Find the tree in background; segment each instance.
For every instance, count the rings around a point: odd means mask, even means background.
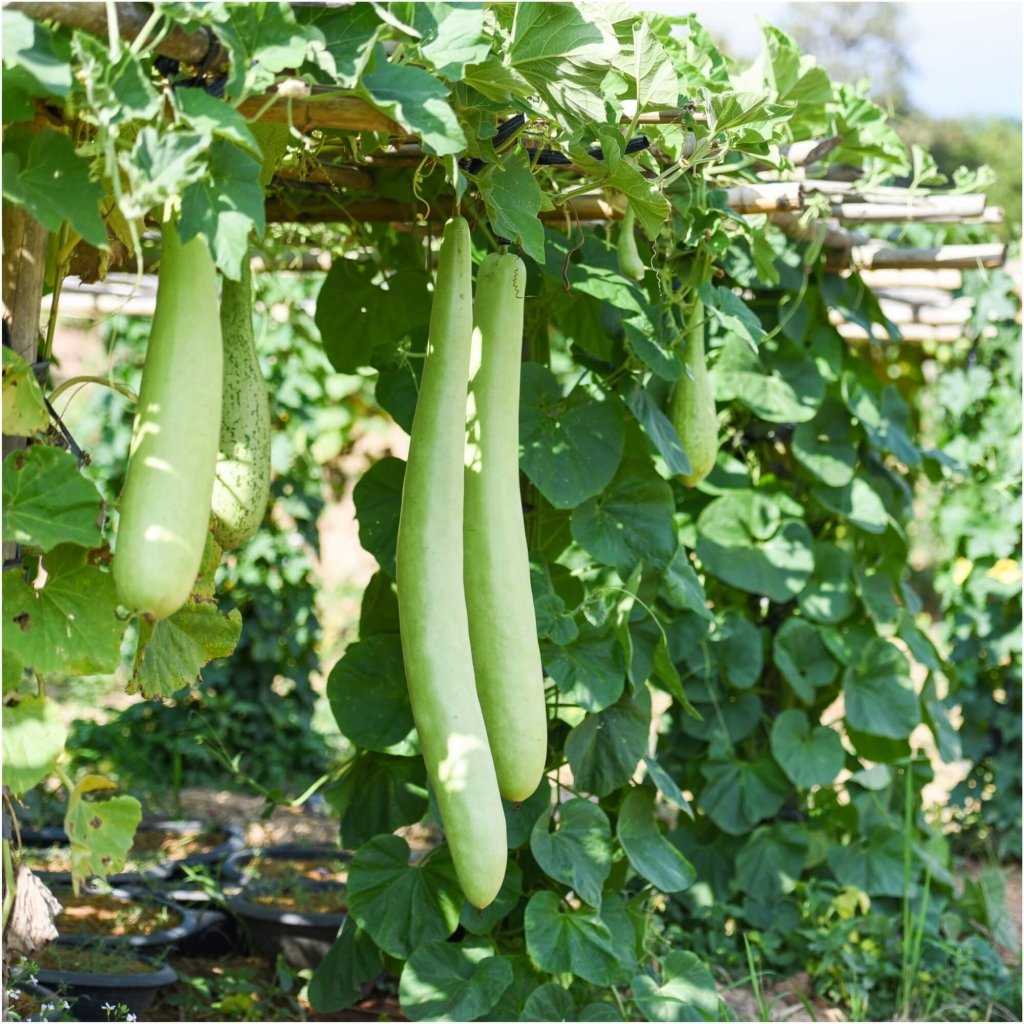
[[[897,130],[906,142],[924,146],[930,151],[941,172],[950,177],[960,166],[975,167],[986,164],[994,171],[995,179],[987,190],[989,204],[1004,208],[1005,219],[1003,224],[992,229],[1005,240],[1021,238],[1022,195],[1022,123],[1008,118],[974,119],[935,119],[916,114],[900,120]]]
[[[912,108],[906,83],[914,68],[907,54],[905,10],[901,3],[790,3],[781,25],[792,34],[802,50],[815,56],[833,79],[852,83],[865,77],[871,78],[871,98],[896,112],[895,126],[903,141],[929,149],[940,171],[951,180],[958,168],[988,165],[995,173],[995,182],[987,189],[990,204],[1004,208],[1006,222],[995,231],[1006,240],[1021,237],[1022,138],[1020,121],[1004,118],[932,118]]]
[[[782,20],[782,27],[793,35],[802,50],[815,56],[833,80],[854,83],[867,76],[872,82],[871,96],[876,102],[897,112],[906,111],[909,102],[905,79],[913,67],[907,54],[903,29],[905,12],[901,4],[879,2],[845,3],[832,2],[811,4],[791,3]]]

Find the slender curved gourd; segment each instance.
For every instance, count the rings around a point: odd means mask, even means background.
[[[526,270],[518,256],[491,254],[484,259],[478,271],[474,303],[474,325],[468,398],[464,527],[465,554],[464,575],[476,684],[502,796],[511,801],[524,801],[537,789],[544,771],[547,748],[547,727],[543,676],[530,579],[529,561],[519,488],[518,427],[521,352]]]
[[[164,223],[156,306],[147,350],[134,425],[112,567],[119,600],[129,609],[160,619],[175,613],[189,598],[199,570],[208,531],[221,416],[222,342],[216,287],[216,270],[205,240],[199,235],[183,245],[172,221]]]
[[[704,343],[704,304],[697,299],[690,309],[683,344],[682,354],[684,366],[683,374],[677,382],[670,403],[670,417],[691,464],[691,474],[681,474],[680,479],[688,486],[694,486],[706,477],[714,467],[718,450],[718,427],[713,385],[707,370]]]
[[[459,882],[468,900],[478,908],[490,904],[500,889],[506,869],[507,847],[505,821],[491,752],[475,686],[463,574],[463,522],[465,419],[472,326],[471,244],[468,223],[459,217],[445,224],[433,297],[427,350],[412,429],[397,539],[396,572],[401,637],[412,709],[428,774],[434,789]]]
[[[620,226],[617,251],[619,268],[624,276],[637,281],[642,281],[647,269],[640,255],[635,235],[635,215],[633,207],[629,205],[626,209]]]
[[[261,525],[269,501],[271,428],[268,394],[255,349],[252,319],[253,310],[251,269],[247,260],[242,260],[242,278],[237,282],[225,280],[222,287],[220,314],[224,357],[220,440],[212,502],[214,537],[223,549],[236,548],[249,539]]]

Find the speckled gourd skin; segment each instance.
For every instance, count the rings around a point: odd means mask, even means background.
[[[474,306],[474,325],[468,398],[464,537],[465,549],[464,575],[476,683],[502,797],[515,802],[526,800],[537,788],[544,772],[547,749],[547,725],[543,672],[538,641],[519,484],[518,412],[526,269],[518,256],[489,254],[478,269]]]
[[[208,532],[221,417],[222,342],[216,287],[216,270],[206,242],[200,235],[183,245],[172,221],[164,223],[156,305],[145,361],[123,493],[112,570],[120,602],[131,610],[159,619],[173,614],[188,600],[198,573]]]
[[[480,908],[492,903],[504,879],[507,860],[506,826],[492,756],[475,686],[463,574],[463,523],[465,416],[472,327],[472,276],[470,232],[465,219],[454,218],[445,225],[432,306],[427,352],[413,424],[404,484],[397,542],[396,577],[402,646],[413,714],[428,775],[434,789],[459,882],[469,902]]]
[[[223,549],[233,549],[247,541],[258,529],[265,515],[270,495],[271,418],[267,390],[255,348],[252,319],[253,308],[251,271],[248,260],[243,260],[242,275],[238,282],[225,280],[222,287],[220,318],[224,351],[221,429],[212,504],[214,536]]]

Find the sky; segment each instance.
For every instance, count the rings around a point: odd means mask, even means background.
[[[1022,117],[1022,13],[1024,6],[1019,0],[930,0],[924,3],[899,0],[906,11],[904,20],[909,56],[914,69],[908,77],[907,85],[912,105],[932,117]],[[776,0],[753,2],[665,0],[635,0],[634,7],[669,14],[695,13],[716,38],[724,39],[737,57],[755,57],[760,49],[759,17],[776,25],[790,4]]]

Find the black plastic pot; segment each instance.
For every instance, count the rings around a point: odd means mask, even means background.
[[[170,966],[153,964],[153,970],[142,973],[106,974],[41,968],[36,972],[38,979],[73,1003],[72,1012],[80,1021],[106,1021],[109,1014],[103,1008],[104,1004],[115,1005],[124,1004],[135,1017],[140,1017],[148,1010],[160,988],[177,982],[177,973]]]
[[[103,947],[112,950],[130,950],[133,954],[157,958],[175,950],[197,930],[198,922],[194,913],[166,897],[150,892],[134,892],[124,889],[114,889],[107,893],[96,893],[96,895],[109,895],[126,903],[146,901],[164,904],[181,917],[180,924],[146,935],[107,936],[101,933],[84,935],[61,935],[57,941],[58,945],[71,946],[93,946],[101,943]],[[59,901],[62,897],[61,890],[55,889],[54,894]]]
[[[321,859],[328,859],[347,862],[351,860],[352,854],[329,844],[283,844],[261,848],[245,848],[234,853],[225,860],[222,871],[222,882],[244,885],[256,876],[247,868],[255,858],[278,861],[289,861],[300,862]],[[332,882],[320,882],[311,880],[311,884],[339,884]]]
[[[159,831],[181,834],[194,831],[225,833],[225,840],[210,850],[194,853],[182,858],[168,858],[152,864],[142,871],[126,871],[107,876],[106,881],[112,886],[149,886],[182,874],[185,867],[216,866],[228,856],[244,847],[244,834],[242,829],[232,824],[218,824],[196,820],[185,820],[152,818],[143,820],[138,827],[137,834]],[[21,840],[25,846],[34,848],[65,847],[70,844],[63,828],[24,829]],[[48,884],[71,884],[70,872],[52,872],[41,869],[34,872]]]
[[[273,962],[281,953],[289,964],[297,969],[314,968],[322,961],[331,947],[347,915],[343,913],[309,913],[269,906],[249,901],[245,891],[228,898],[228,906],[238,919],[253,951]]]
[[[233,916],[207,892],[197,888],[170,888],[162,891],[161,895],[177,904],[190,910],[195,916],[196,926],[195,930],[177,941],[176,948],[181,955],[192,957],[220,957],[238,952],[243,944],[238,924]]]
[[[140,824],[138,831],[159,830],[175,832],[180,834],[195,831],[206,833],[223,833],[225,837],[223,841],[209,850],[193,853],[181,858],[169,858],[161,863],[168,871],[167,877],[177,877],[183,875],[185,867],[215,867],[232,854],[244,848],[245,844],[244,830],[239,825],[196,820],[148,819]]]

